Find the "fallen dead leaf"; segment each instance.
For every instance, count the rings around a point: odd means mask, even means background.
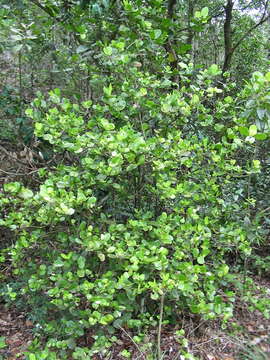
[[[250,342],[251,345],[257,345],[264,340],[263,339],[262,337],[255,337],[257,338],[253,338]]]
[[[23,343],[22,338],[23,340],[23,335],[20,333],[18,332],[6,339],[6,343],[9,345],[12,345],[13,347],[17,347],[22,345]]]
[[[10,325],[7,321],[0,319],[0,326],[9,326]]]
[[[26,327],[30,328],[33,327],[33,323],[29,320],[25,320],[27,321],[25,323]]]

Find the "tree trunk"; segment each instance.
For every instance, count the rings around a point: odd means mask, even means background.
[[[177,55],[176,54],[173,48],[173,38],[171,42],[170,39],[168,39],[164,46],[169,57],[170,56],[174,60],[171,60],[171,67],[173,70],[177,69],[178,61]],[[174,10],[174,8],[176,4],[176,0],[168,0],[167,8],[168,14],[168,18],[172,20],[173,20]]]
[[[227,0],[227,3],[225,7],[225,12],[224,33],[224,61],[223,65],[222,72],[223,73],[229,70],[231,64],[232,54],[232,29],[231,25],[232,19],[232,13],[234,4],[234,0]]]
[[[171,18],[173,17],[174,7],[176,3],[176,0],[168,0],[168,9],[167,7],[168,11],[168,17]]]
[[[194,13],[194,9],[195,1],[193,0],[189,0],[188,5],[188,33],[187,44],[191,46],[191,47],[189,52],[193,58],[193,44],[194,32],[192,28],[192,21],[191,21],[193,17]]]

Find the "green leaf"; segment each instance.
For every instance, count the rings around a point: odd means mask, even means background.
[[[66,204],[62,203],[61,202],[60,207],[62,211],[65,215],[72,215],[76,212],[75,211],[73,208],[69,208]]]
[[[171,62],[175,62],[176,59],[174,54],[171,52],[170,52],[168,57],[168,61]]]
[[[208,73],[213,76],[219,75],[221,72],[219,69],[218,65],[214,64],[212,64],[208,69]]]
[[[18,182],[12,182],[14,183],[10,183],[4,184],[4,191],[13,193],[17,193],[20,189],[21,188],[21,184]]]
[[[98,253],[98,256],[101,262],[104,262],[105,260],[105,255],[102,253]]]
[[[267,134],[263,133],[259,133],[255,135],[255,138],[258,140],[263,140],[267,139]]]
[[[254,136],[257,134],[257,129],[256,125],[251,125],[249,128],[249,136],[253,137]]]
[[[77,260],[79,268],[82,269],[86,268],[85,267],[85,261],[86,261],[84,257],[83,256],[79,256],[78,260]]]
[[[206,18],[208,15],[209,11],[208,7],[204,7],[201,11],[201,17]]]
[[[103,128],[108,131],[113,130],[114,130],[115,126],[114,124],[109,122],[107,119],[103,118],[99,120],[101,121],[100,122]]]
[[[152,298],[150,299],[157,300],[159,297],[160,296],[156,293],[151,293],[150,297]]]
[[[92,8],[93,14],[97,15],[101,15],[102,14],[102,10],[98,3],[94,3],[92,6]]]
[[[87,109],[89,109],[91,107],[92,103],[92,101],[91,100],[87,100],[83,102],[82,101],[82,106]]]
[[[41,123],[37,122],[36,124],[35,122],[35,130],[39,132],[42,130],[44,125]]]
[[[21,198],[26,200],[32,198],[34,196],[33,192],[29,189],[23,188],[25,189],[23,189],[19,192],[18,196],[21,197]]]
[[[239,127],[238,128],[238,129],[241,135],[246,136],[250,135],[249,134],[249,129],[246,127],[241,126]]]
[[[110,314],[108,314],[102,317],[101,318],[99,321],[102,325],[106,325],[114,320],[114,317]]]
[[[110,46],[106,46],[108,47],[104,47],[103,50],[104,54],[108,56],[111,56],[113,52],[113,48]]]
[[[266,110],[264,109],[257,109],[257,114],[260,120],[264,120],[263,119],[266,113]]]
[[[170,104],[166,103],[164,103],[163,105],[162,103],[161,111],[165,113],[168,113],[172,111],[172,106]]]
[[[270,82],[270,72],[267,72],[265,75],[265,79]]]
[[[0,339],[0,349],[2,349],[6,347],[7,345],[5,341],[5,337],[3,336],[1,336]]]
[[[61,95],[61,90],[58,88],[56,88],[51,92],[58,97],[62,96]]]
[[[146,96],[147,94],[147,89],[143,88],[142,87],[139,91],[139,95],[142,96]]]
[[[82,45],[81,45],[77,47],[76,52],[78,54],[85,52],[90,49],[86,46]]]
[[[23,44],[17,44],[19,45],[16,45],[12,48],[12,52],[17,53],[18,53],[22,50],[23,46]]]
[[[121,99],[115,104],[115,109],[116,107],[117,111],[121,111],[126,107],[126,103],[125,100]]]
[[[228,274],[229,270],[229,269],[228,265],[224,264],[223,264],[219,267],[218,271],[218,275],[219,277],[223,277]]]
[[[110,85],[107,87],[103,87],[104,94],[108,96],[111,96],[112,94],[112,84],[108,84]]]
[[[205,263],[204,258],[204,256],[200,256],[197,258],[197,262],[200,264],[204,264]]]
[[[259,169],[261,164],[259,160],[253,160],[253,167],[257,169]]]
[[[155,31],[154,29],[154,39],[158,39],[162,34],[162,31],[160,29],[156,29]]]
[[[192,97],[191,102],[192,105],[195,105],[199,103],[200,99],[198,95],[196,94],[195,93]]]

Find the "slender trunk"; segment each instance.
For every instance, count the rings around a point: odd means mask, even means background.
[[[232,54],[232,28],[231,24],[232,20],[232,13],[234,4],[233,0],[227,0],[227,3],[225,7],[225,12],[224,33],[224,61],[223,65],[222,72],[223,73],[229,70],[231,64]]]
[[[173,47],[173,42],[174,44],[173,38],[171,41],[168,37],[168,39],[164,45],[164,47],[167,53],[170,60],[170,65],[172,69],[173,70],[177,70],[178,66],[178,58]],[[168,0],[167,7],[168,18],[173,21],[174,12],[174,8],[176,4],[176,0]],[[178,76],[173,76],[172,79],[173,81],[178,82]]]
[[[234,0],[227,0],[227,3],[225,7],[225,11],[224,34],[224,52],[225,54],[223,67],[222,72],[229,70],[230,68],[232,57],[235,51],[248,36],[257,28],[269,20],[270,17],[268,9],[268,4],[269,0],[267,0],[263,13],[260,20],[246,31],[234,45],[232,45],[232,29],[231,25],[232,19],[232,13],[234,4]]]
[[[267,14],[268,18],[267,23],[268,23],[268,27],[270,27],[270,8],[268,5],[267,8]],[[270,46],[268,49],[268,53],[267,57],[269,61],[270,58]],[[270,37],[268,37],[268,44],[270,44]]]
[[[189,52],[191,55],[193,59],[194,54],[193,49],[193,44],[194,32],[192,28],[192,20],[194,13],[194,7],[195,3],[194,0],[189,0],[188,5],[188,33],[187,44],[190,45],[190,50]]]
[[[23,97],[23,93],[22,76],[22,54],[21,49],[18,54],[19,71],[19,90],[20,106],[20,116],[22,116],[23,110],[22,112]]]
[[[167,6],[168,12],[168,17],[171,18],[173,17],[174,7],[176,3],[176,0],[168,0],[168,8]]]
[[[164,305],[164,301],[165,295],[163,294],[161,295],[160,306],[159,322],[158,331],[157,345],[158,349],[158,360],[162,360],[161,342],[162,323],[163,321]]]

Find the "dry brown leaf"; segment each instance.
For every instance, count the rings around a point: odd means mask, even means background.
[[[263,352],[268,353],[270,352],[270,346],[265,344],[261,344],[263,345],[260,345],[260,348]]]
[[[10,325],[7,321],[0,319],[0,326],[10,326]]]
[[[28,327],[33,327],[33,323],[29,320],[26,320],[25,324],[27,328]]]
[[[14,335],[10,336],[6,339],[6,342],[7,344],[12,346],[13,347],[17,347],[22,345],[23,343],[23,334],[19,332],[15,333]]]
[[[262,337],[256,337],[254,338],[250,341],[251,346],[252,345],[257,345],[264,340],[263,339]]]

